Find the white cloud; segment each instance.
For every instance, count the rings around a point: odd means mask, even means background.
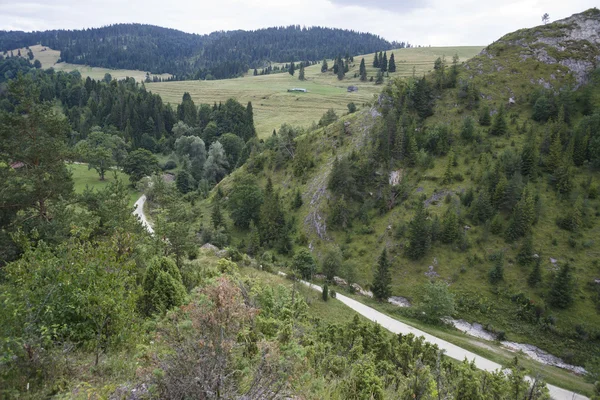
[[[254,2],[243,0],[223,0],[217,1],[179,0],[173,3],[155,0],[31,0],[19,3],[8,0],[0,0],[0,29],[17,30],[78,29],[127,22],[149,23],[196,33],[208,33],[218,30],[251,29],[296,24],[308,26],[317,25],[366,31],[380,35],[389,40],[408,41],[414,44],[429,45],[485,45],[508,33],[521,28],[534,26],[541,23],[541,14],[548,12],[552,21],[595,6],[594,1],[586,0],[557,1],[525,0],[486,1],[478,0],[447,0],[407,1],[383,0],[371,3],[365,0],[262,0]]]

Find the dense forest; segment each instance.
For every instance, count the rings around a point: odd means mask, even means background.
[[[37,44],[41,44],[61,52],[61,61],[78,64],[118,69],[144,70],[153,73],[171,73],[178,79],[220,79],[238,76],[245,73],[251,68],[265,68],[272,62],[315,61],[341,54],[359,55],[393,48],[391,43],[375,35],[347,30],[318,27],[301,27],[297,25],[248,31],[215,32],[208,35],[189,34],[176,30],[141,24],[118,24],[105,27],[81,30],[60,30],[37,32],[0,31],[0,51],[8,51]],[[402,42],[393,44],[403,47],[411,45]]]

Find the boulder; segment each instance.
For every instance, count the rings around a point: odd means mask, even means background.
[[[336,285],[341,286],[346,286],[348,285],[347,281],[339,277],[335,276],[334,276],[333,280]]]

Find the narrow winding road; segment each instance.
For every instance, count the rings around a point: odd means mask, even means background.
[[[406,334],[412,333],[416,336],[423,336],[425,340],[433,344],[437,345],[440,349],[444,350],[446,355],[454,359],[461,361],[465,359],[474,360],[476,366],[480,369],[492,372],[502,368],[501,365],[487,359],[453,344],[424,332],[390,317],[374,309],[344,295],[338,293],[335,298],[364,317],[379,324],[391,332],[397,334],[399,333]],[[590,400],[582,395],[548,384],[548,388],[552,399],[559,400]],[[143,226],[153,235],[154,231],[144,214],[143,207],[147,197],[143,195],[136,201],[134,214],[139,218]],[[305,281],[299,281],[312,289],[321,292],[321,287]],[[279,275],[285,276],[285,273],[279,271]]]

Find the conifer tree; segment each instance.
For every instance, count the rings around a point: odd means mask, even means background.
[[[562,266],[554,279],[549,295],[549,301],[552,306],[564,309],[571,305],[574,299],[573,294],[573,279],[571,273],[570,265],[567,263]]]
[[[297,189],[295,194],[292,206],[293,206],[293,209],[299,209],[303,204],[302,196],[300,190],[301,189]]]
[[[329,297],[329,294],[328,283],[326,282],[323,287],[322,292],[322,297],[323,301],[327,301]]]
[[[260,234],[258,229],[254,221],[250,221],[249,230],[248,243],[247,250],[247,254],[254,256],[259,254],[260,246]]]
[[[384,52],[383,58],[381,62],[380,63],[380,68],[382,72],[386,72],[388,68],[388,65],[387,52]]]
[[[490,126],[491,124],[491,119],[489,107],[486,103],[481,108],[479,116],[479,124],[482,126]]]
[[[475,130],[474,121],[472,117],[468,116],[464,118],[463,123],[461,130],[460,135],[463,140],[468,143],[472,142],[475,137]]]
[[[272,182],[269,176],[264,193],[264,199],[260,209],[259,230],[261,237],[261,245],[271,248],[276,247],[283,249],[287,243],[287,226],[282,208],[280,203],[279,196],[274,190]]]
[[[219,200],[214,200],[211,215],[211,221],[213,225],[214,228],[216,229],[221,226],[224,226],[224,219],[220,208],[220,204]]]
[[[573,176],[571,166],[571,161],[570,157],[564,156],[562,161],[556,169],[553,176],[556,190],[563,195],[568,195],[571,191],[573,187]]]
[[[255,68],[254,67],[253,76],[257,76],[258,74],[258,70]]]
[[[446,185],[452,183],[453,179],[452,169],[453,165],[454,154],[453,150],[450,150],[448,157],[446,169],[442,180],[442,184]]]
[[[523,192],[522,197],[514,208],[510,224],[506,232],[506,240],[510,242],[516,240],[530,232],[531,226],[535,219],[535,203],[532,190],[528,185]]]
[[[534,131],[532,127],[528,132],[523,149],[521,155],[521,173],[524,177],[528,177],[533,180],[537,174],[537,168],[539,160],[539,154]]]
[[[384,248],[379,258],[377,267],[376,269],[372,287],[373,294],[375,299],[379,301],[387,301],[391,294],[391,275],[389,269],[390,266],[387,257],[387,250]]]
[[[409,224],[409,243],[407,249],[407,254],[410,258],[415,260],[419,259],[425,255],[429,249],[431,244],[431,228],[429,223],[427,220],[427,215],[423,203],[419,200],[415,215]]]
[[[527,282],[530,287],[535,287],[542,281],[541,268],[541,257],[539,256],[535,259],[535,263],[533,268],[531,272],[528,277]]]
[[[374,56],[373,65],[374,68],[379,68],[379,66],[378,53],[376,52]]]
[[[321,66],[321,72],[324,73],[328,71],[328,64],[326,58],[324,58]]]
[[[375,83],[378,84],[382,84],[384,81],[384,76],[382,71],[380,69],[377,73],[377,77]]]
[[[508,181],[505,174],[501,173],[500,179],[496,185],[493,196],[492,200],[493,202],[493,206],[497,209],[499,209],[502,203],[508,185]]]
[[[493,267],[490,271],[489,276],[490,283],[496,284],[504,279],[504,258],[502,253],[497,253],[495,258]]]
[[[496,136],[505,136],[508,132],[508,126],[506,121],[505,114],[504,106],[501,106],[497,113],[494,117],[492,125],[490,129],[490,134]]]
[[[527,235],[524,239],[519,249],[517,256],[517,263],[522,266],[526,266],[531,264],[534,260],[534,255],[533,240],[532,235]]]
[[[458,217],[455,208],[451,205],[446,212],[443,220],[442,225],[441,238],[444,243],[449,244],[453,243],[459,238],[460,234],[460,227]]]
[[[363,82],[367,80],[367,76],[365,62],[363,57],[361,60],[361,61],[359,69],[360,79]]]
[[[299,75],[299,79],[300,81],[304,81],[305,79],[305,74],[304,65],[302,62],[300,65]]]
[[[295,65],[293,61],[290,64],[289,70],[288,71],[291,76],[293,76],[295,72]]]
[[[389,61],[388,72],[392,73],[395,72],[396,72],[396,67],[394,54],[392,53],[391,53]]]
[[[488,192],[485,190],[481,190],[478,195],[474,202],[472,203],[470,212],[471,216],[476,223],[484,223],[490,219],[494,215],[494,210]]]
[[[343,80],[345,75],[345,69],[343,60],[339,59],[338,61],[337,76],[338,80]]]
[[[546,170],[550,173],[554,172],[561,166],[563,159],[563,147],[561,141],[560,135],[557,133],[555,133],[552,140],[550,148],[549,153],[546,159]]]

